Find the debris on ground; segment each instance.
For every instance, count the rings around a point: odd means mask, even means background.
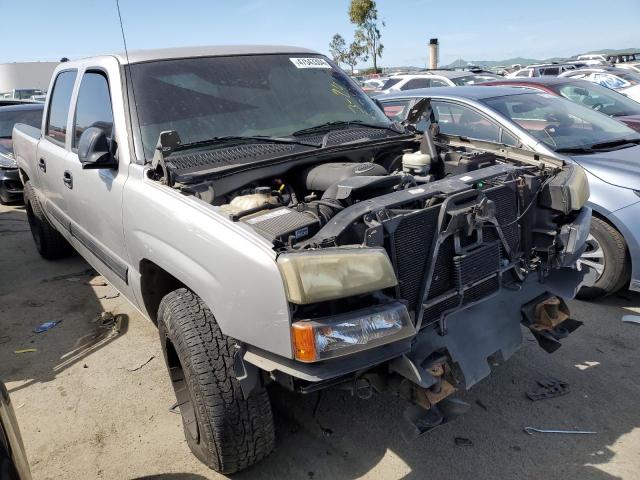
[[[98,297],[98,300],[107,299],[112,299],[116,298],[120,296],[120,293],[116,292],[114,293],[108,294]]]
[[[180,412],[178,409],[180,405],[176,402],[169,408],[169,412],[176,414],[180,414]]]
[[[464,437],[455,437],[454,441],[457,446],[469,447],[474,445],[472,440],[469,439]]]
[[[35,348],[25,348],[27,349],[22,349],[14,350],[14,354],[18,354],[29,353],[37,352],[37,349]]]
[[[543,429],[531,427],[524,427],[524,431],[529,435],[533,435],[534,432],[541,433],[567,434],[595,434],[598,433],[594,431],[574,430],[570,430],[548,429]]]
[[[488,411],[488,407],[479,399],[476,399],[475,402],[478,406],[482,408],[483,410]]]
[[[24,407],[25,403],[22,403],[18,405],[15,408],[16,410],[21,408]]]
[[[640,324],[640,316],[636,315],[625,315],[622,317],[622,321],[628,323],[633,323]]]
[[[127,369],[128,371],[133,372],[140,370],[142,368],[152,361],[155,357],[155,355],[152,355],[144,362],[138,366],[132,369],[128,368]]]
[[[42,280],[42,283],[55,282],[53,281],[65,280],[74,282],[78,282],[84,280],[80,277],[84,277],[93,275],[97,275],[97,272],[92,268],[81,271],[63,275],[56,276],[45,279]]]
[[[115,317],[113,313],[111,312],[105,312],[107,311],[103,312],[93,320],[93,323],[99,323],[100,328],[101,327],[108,328],[112,327],[115,322]]]
[[[37,334],[45,332],[53,328],[57,325],[63,321],[61,320],[54,320],[56,321],[51,321],[45,322],[38,326],[33,332]]]
[[[8,343],[10,340],[11,342],[11,337],[7,335],[1,335],[0,338],[0,345],[3,344]]]
[[[108,286],[108,284],[106,281],[98,279],[92,279],[94,280],[87,281],[83,283],[84,285],[93,286]]]
[[[526,392],[526,396],[532,401],[536,401],[561,396],[569,393],[569,383],[553,378],[546,378],[536,381],[540,388],[533,389]]]

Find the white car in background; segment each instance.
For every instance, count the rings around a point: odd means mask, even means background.
[[[450,86],[459,86],[472,85],[500,79],[500,76],[489,73],[474,73],[467,71],[441,70],[433,70],[422,73],[392,75],[381,88],[381,94],[385,94],[402,91],[424,88]]]
[[[606,56],[602,54],[587,54],[583,55],[579,55],[576,60],[583,61],[590,65],[597,65],[609,63]]]
[[[606,87],[617,91],[627,96],[633,100],[640,102],[640,74],[627,69],[623,69],[618,67],[604,67],[602,68],[587,68],[566,72],[558,76],[569,78],[586,80]]]
[[[513,72],[506,75],[506,78],[526,78],[546,76],[557,76],[564,72],[573,70],[577,67],[571,64],[540,64],[538,65],[530,65],[519,70]]]

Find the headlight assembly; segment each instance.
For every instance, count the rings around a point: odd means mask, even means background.
[[[313,362],[349,354],[406,338],[415,334],[415,330],[405,306],[397,301],[388,305],[378,306],[349,313],[326,318],[299,321],[292,324],[292,334],[295,358],[300,361],[307,362]]]
[[[543,205],[567,214],[573,211],[580,210],[586,203],[590,194],[589,186],[587,176],[584,170],[581,166],[574,164],[568,164],[563,167],[562,172],[556,174],[554,178],[550,180],[543,194],[541,201]]]
[[[325,249],[298,253],[284,254],[278,257],[278,264],[284,283],[288,299],[292,304],[308,304],[356,295],[363,293],[371,292],[396,285],[397,281],[392,265],[384,249],[370,248],[353,248]]]

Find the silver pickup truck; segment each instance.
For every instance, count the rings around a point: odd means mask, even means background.
[[[429,102],[418,102],[403,125],[390,122],[378,105],[330,60],[314,51],[288,47],[212,47],[133,52],[63,63],[54,71],[41,130],[18,124],[13,131],[14,150],[24,184],[28,218],[38,250],[46,260],[62,257],[73,247],[150,320],[156,323],[190,448],[198,458],[217,471],[232,474],[268,456],[274,445],[274,427],[267,387],[271,383],[302,394],[338,386],[364,398],[385,390],[407,399],[411,432],[421,434],[447,421],[466,408],[451,396],[489,375],[491,365],[512,355],[522,343],[521,323],[532,331],[542,347],[551,352],[581,323],[571,318],[563,297],[573,297],[586,272],[574,268],[589,230],[588,184],[581,168],[500,144],[451,144],[435,124],[420,135],[411,125],[431,115]]]

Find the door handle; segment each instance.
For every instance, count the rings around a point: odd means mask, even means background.
[[[46,162],[44,158],[40,158],[38,162],[38,167],[44,172],[46,172]]]
[[[65,171],[63,175],[63,181],[66,187],[72,190],[73,186],[73,179],[72,175],[70,171]]]

